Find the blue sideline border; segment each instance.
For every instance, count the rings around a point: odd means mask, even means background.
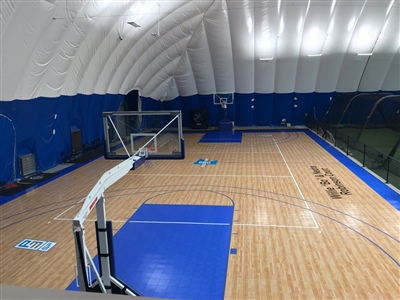
[[[395,191],[391,188],[385,183],[381,181],[362,167],[348,157],[333,146],[327,142],[315,133],[310,130],[305,130],[304,132],[317,143],[329,153],[333,156],[350,170],[387,201],[400,212],[400,194]]]

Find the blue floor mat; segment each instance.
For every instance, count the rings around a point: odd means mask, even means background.
[[[241,143],[242,137],[242,132],[233,131],[212,131],[210,132],[206,132],[204,136],[200,139],[199,143]]]
[[[233,206],[172,205],[143,204],[114,237],[115,261],[116,276],[144,296],[177,299],[224,299],[225,284],[228,262],[233,213]],[[77,290],[74,281],[67,290]]]

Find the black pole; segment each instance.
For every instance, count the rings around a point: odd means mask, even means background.
[[[390,182],[389,181],[389,174],[391,159],[391,157],[388,157],[387,162],[388,160],[387,168],[387,170],[386,183]]]
[[[365,167],[365,163],[366,149],[366,144],[364,144],[363,157],[363,167]]]
[[[75,239],[76,243],[77,251],[79,255],[79,261],[77,264],[77,268],[80,269],[80,273],[81,273],[83,278],[82,278],[84,285],[84,290],[89,293],[89,285],[86,267],[85,262],[85,254],[82,243],[82,231],[77,231],[73,234],[75,234]],[[80,288],[82,292],[82,288],[80,286]],[[78,277],[78,281],[80,281],[79,279]]]

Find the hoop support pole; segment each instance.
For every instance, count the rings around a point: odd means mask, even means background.
[[[111,293],[111,281],[110,276],[111,278],[110,263],[110,253],[108,245],[107,231],[107,227],[105,211],[105,199],[103,195],[102,198],[98,201],[96,205],[97,221],[98,229],[99,247],[98,254],[101,261],[101,271],[102,281],[107,292],[107,293]]]

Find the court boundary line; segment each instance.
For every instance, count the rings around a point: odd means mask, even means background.
[[[81,200],[74,204],[70,206],[70,207],[63,211],[55,217],[54,216],[53,220],[59,219],[58,218],[66,213],[70,210],[74,208],[76,206],[82,203],[85,199],[86,198],[82,198]],[[73,220],[72,218],[71,221]]]
[[[291,178],[291,176],[284,175],[280,176],[272,175],[245,175],[225,174],[170,174],[172,173],[164,174],[153,173],[151,174],[147,173],[145,174],[131,174],[129,173],[125,176],[150,176],[154,177],[157,176],[161,177],[166,176],[172,177],[170,176],[179,177],[250,177],[271,178]]]
[[[280,148],[276,142],[274,138],[273,139],[273,140],[288,170],[295,184],[297,189],[299,192],[302,199],[305,204],[306,208],[308,209],[311,216],[313,220],[315,225],[319,228],[319,226],[315,219],[314,215],[313,214],[310,210],[310,208],[299,186],[288,164]]]
[[[308,229],[319,229],[319,227],[306,226],[294,225],[288,225],[270,224],[259,224],[243,223],[237,224],[235,223],[232,225],[236,226],[240,226],[257,227],[265,227],[284,228],[289,228]]]
[[[283,228],[287,228],[310,229],[319,229],[319,227],[311,226],[288,225],[272,224],[263,224],[241,223],[231,223],[233,224],[225,223],[214,223],[192,222],[185,222],[163,221],[142,221],[114,220],[110,220],[114,223],[126,223],[159,224],[164,224],[187,225],[197,225],[220,226],[228,226],[232,225],[235,226],[258,227],[264,227]],[[55,218],[52,220],[59,221],[71,221],[74,219],[66,218]],[[89,222],[95,222],[95,219],[85,219]]]
[[[264,154],[262,155],[269,154],[276,154],[276,151],[267,151],[263,152],[259,151],[255,152],[252,151],[251,153],[256,154]],[[209,151],[205,151],[210,149],[207,149],[203,151],[192,151],[191,150],[190,155],[196,154],[207,153],[209,156]],[[226,155],[235,154],[243,154],[243,151],[229,151],[229,154],[227,151]],[[245,149],[253,148],[253,147],[250,146]],[[259,148],[259,146],[255,147],[254,148]],[[271,145],[273,144],[269,144],[267,145]]]
[[[375,230],[389,238],[399,243],[400,241],[385,231],[371,224],[348,213],[314,201],[310,199],[303,200],[297,197],[289,195],[266,190],[262,190],[253,188],[249,188],[233,186],[219,185],[218,186],[210,184],[167,184],[168,185],[148,186],[142,186],[139,188],[145,190],[149,189],[168,188],[184,187],[197,188],[204,187],[237,189],[247,191],[257,192],[281,196],[301,201],[306,201],[310,203],[318,206],[332,211],[355,220]],[[270,196],[253,194],[249,194],[245,192],[241,191],[229,191],[230,193],[260,197],[266,199],[274,201],[283,202],[286,204],[290,204],[283,200],[272,198]],[[127,189],[117,189],[112,192],[119,193],[125,191],[129,191],[134,188],[129,188]],[[110,195],[107,197],[110,198],[117,197],[127,195],[123,193],[122,194]],[[194,190],[189,189],[180,189],[177,191],[184,191],[186,192]],[[146,191],[132,193],[137,194],[148,193]],[[205,191],[201,189],[197,189],[193,191]],[[388,201],[381,194],[380,196],[386,201]],[[16,215],[12,215],[7,217],[8,219]],[[153,190],[153,192],[162,192],[157,190]],[[72,200],[75,198],[71,198],[64,201]],[[177,190],[172,190],[166,190],[170,192]],[[10,224],[4,227],[7,227],[14,224]],[[132,195],[130,191],[128,195]],[[161,191],[166,192],[165,189]],[[297,207],[294,203],[293,205]],[[305,209],[305,207],[301,207]]]
[[[55,218],[52,220],[59,221],[72,221],[75,219],[69,218]],[[123,223],[129,221],[127,220],[110,220],[110,221],[118,223]],[[91,222],[95,222],[98,220],[92,219],[86,219],[86,221]]]

